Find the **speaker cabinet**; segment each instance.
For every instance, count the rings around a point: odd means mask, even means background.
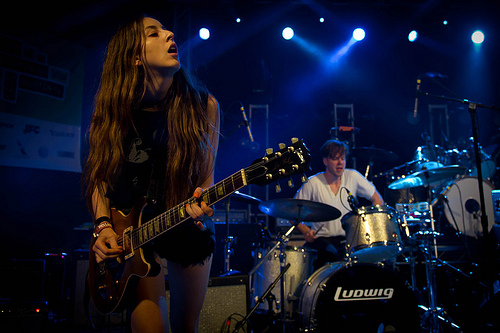
[[[220,332],[223,325],[228,317],[235,313],[241,315],[236,317],[240,321],[247,313],[249,306],[248,281],[248,276],[244,275],[237,276],[217,277],[210,278],[207,292],[203,308],[200,315],[199,328],[199,332],[208,333],[215,333]],[[170,298],[168,282],[167,283],[167,290],[166,297],[170,307]],[[232,327],[234,327],[234,320]],[[246,330],[246,325],[244,329]]]

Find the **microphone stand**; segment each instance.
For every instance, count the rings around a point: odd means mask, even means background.
[[[275,286],[277,282],[281,280],[283,276],[290,267],[290,263],[288,263],[282,270],[275,280],[272,283],[258,300],[254,306],[251,310],[236,326],[233,332],[238,332],[239,329],[247,322],[249,318],[264,301]]]
[[[433,94],[426,92],[419,92],[420,94],[445,100],[452,101],[468,105],[468,110],[471,117],[471,123],[474,142],[473,142],[477,172],[478,183],[481,212],[481,223],[485,245],[485,250],[487,258],[487,262],[495,262],[496,260],[492,255],[494,252],[490,237],[488,228],[489,224],[485,204],[481,163],[479,148],[479,137],[476,119],[478,107],[486,108],[500,111],[500,109],[496,107],[486,105],[479,103],[473,102],[467,99],[462,99],[454,98],[442,95]],[[488,259],[494,260],[490,261]]]

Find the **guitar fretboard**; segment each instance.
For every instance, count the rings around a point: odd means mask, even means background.
[[[167,211],[144,223],[132,231],[131,238],[134,250],[140,247],[169,230],[174,226],[186,220],[190,217],[186,210],[186,205],[198,201],[194,198],[190,198]],[[209,206],[214,204],[227,197],[239,189],[247,185],[244,169],[243,169],[212,186],[203,192],[201,199]]]

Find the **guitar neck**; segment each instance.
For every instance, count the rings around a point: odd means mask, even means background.
[[[132,242],[134,249],[141,247],[155,238],[161,235],[176,225],[188,219],[189,215],[186,211],[186,205],[197,202],[196,198],[190,198],[174,207],[150,220],[136,228],[132,231],[131,236]],[[245,175],[245,169],[241,170],[228,177],[207,189],[203,192],[201,199],[209,206],[213,205],[227,197],[239,189],[247,185],[247,181]]]

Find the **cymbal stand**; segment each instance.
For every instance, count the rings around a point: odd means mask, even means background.
[[[274,288],[278,281],[283,280],[283,276],[289,268],[291,264],[287,264],[282,270],[278,276],[271,284],[266,290],[262,296],[256,301],[256,303],[249,313],[242,319],[242,321],[237,324],[234,331],[232,332],[238,332],[239,329],[244,326],[244,325],[248,320],[250,316],[254,313],[259,305],[264,302],[264,301],[268,296],[273,288]]]
[[[226,276],[234,274],[239,274],[239,271],[233,271],[230,267],[230,258],[233,253],[232,245],[236,240],[235,238],[229,235],[229,218],[230,196],[224,204],[225,208],[225,218],[226,236],[224,240],[225,243],[224,248],[224,259],[225,257],[224,273],[220,276]]]
[[[286,263],[286,245],[289,240],[289,236],[300,222],[291,221],[292,225],[287,231],[286,233],[276,238],[277,242],[267,253],[255,267],[253,267],[249,274],[250,278],[256,271],[265,261],[271,253],[272,254],[279,246],[280,250],[280,303],[280,320],[282,324],[282,332],[285,332],[285,325],[286,323],[285,318],[286,314],[286,310],[284,305],[286,301],[285,298],[285,284],[284,273],[289,267],[291,265]],[[278,278],[272,286],[277,282]],[[258,306],[259,302],[255,305]],[[299,215],[300,218],[300,212]]]
[[[435,277],[436,257],[432,256],[431,243],[431,238],[435,240],[435,232],[424,234],[423,240],[420,246],[425,258],[425,262],[427,285],[429,307],[419,306],[426,311],[423,316],[423,321],[429,320],[429,333],[440,333],[440,321],[447,323],[452,328],[461,333],[460,327],[449,317],[444,309],[437,306],[436,282]]]

